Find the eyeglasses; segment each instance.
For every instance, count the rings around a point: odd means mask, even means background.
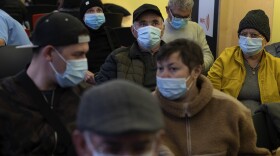
[[[191,15],[186,16],[188,17],[184,16],[178,16],[177,14],[175,17],[171,10],[170,8],[169,11],[172,17],[175,18],[173,17],[177,18],[181,18],[186,20],[190,20],[191,19]]]
[[[263,38],[263,36],[261,34],[255,33],[241,32],[240,35],[241,36],[253,38]]]

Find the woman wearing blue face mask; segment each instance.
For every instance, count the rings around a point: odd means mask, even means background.
[[[188,155],[228,155],[232,156],[241,155],[265,155],[269,154],[269,150],[261,149],[256,147],[256,134],[255,136],[251,115],[248,109],[235,99],[228,95],[214,89],[209,79],[202,75],[203,57],[202,50],[199,45],[186,39],[177,39],[161,47],[157,57],[157,88],[154,94],[159,100],[162,109],[164,113],[165,127],[166,134],[163,139],[163,144],[168,147],[174,154],[179,156]]]
[[[270,34],[269,19],[263,10],[250,10],[240,22],[238,31],[239,45],[234,47],[226,48],[217,59],[208,73],[208,76],[216,89],[220,90],[238,99],[254,112],[261,104],[277,102],[280,102],[280,96],[279,92],[280,82],[280,61],[265,51],[264,47],[270,39]]]
[[[101,1],[99,0],[83,0],[81,4],[80,9],[81,20],[85,25],[88,29],[90,33],[91,40],[89,43],[89,51],[87,54],[89,72],[90,71],[94,73],[98,72],[100,67],[104,62],[107,56],[115,49],[120,47],[121,46],[119,42],[118,38],[114,32],[110,27],[106,26],[105,25],[106,19],[104,13],[104,7]]]

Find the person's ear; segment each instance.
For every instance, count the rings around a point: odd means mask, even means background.
[[[171,19],[170,10],[171,9],[167,6],[165,7],[166,11],[167,15],[168,15],[168,19]]]
[[[41,52],[40,52],[47,61],[52,61],[53,57],[53,53],[54,49],[53,46],[49,45],[46,46],[41,49]]]
[[[138,35],[136,29],[135,31],[134,23],[131,27],[131,31],[134,37],[137,39]]]
[[[192,77],[196,79],[197,79],[202,72],[203,67],[201,66],[203,65],[198,65],[194,67],[191,73]]]
[[[164,35],[165,25],[163,21],[162,25],[161,36],[159,37],[162,37]]]
[[[90,156],[90,154],[87,148],[86,142],[84,137],[82,133],[78,130],[75,130],[72,135],[72,140],[73,144],[75,147],[76,152],[78,156],[85,156],[89,155]]]

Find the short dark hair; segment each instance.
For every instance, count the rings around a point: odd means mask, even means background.
[[[157,61],[162,61],[167,59],[174,53],[179,53],[179,56],[181,56],[182,62],[191,70],[195,67],[199,65],[203,65],[204,61],[203,59],[203,55],[201,47],[196,43],[192,41],[185,39],[177,39],[173,41],[166,44],[161,47],[158,54],[157,55]]]

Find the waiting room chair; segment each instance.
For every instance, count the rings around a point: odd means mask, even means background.
[[[275,43],[265,46],[265,50],[274,56],[279,57],[280,59],[280,42],[276,42],[278,43]]]
[[[17,73],[25,68],[28,63],[30,63],[32,56],[32,49],[30,48],[19,49],[14,46],[2,46],[4,47],[0,47],[0,79],[5,78],[3,77],[11,76]]]
[[[57,6],[53,5],[29,5],[31,6],[26,6],[28,12],[27,17],[28,20],[31,25],[31,29],[32,31],[33,29],[31,22],[32,24],[32,16],[35,14],[48,13],[52,12],[57,9]]]
[[[112,28],[121,27],[122,19],[123,18],[123,14],[117,13],[104,13],[105,17],[106,20],[105,25],[110,27]]]
[[[131,46],[136,39],[134,37],[131,31],[131,28],[129,27],[118,27],[113,29],[116,34],[118,37],[121,45],[127,47]]]
[[[37,14],[33,14],[32,17],[32,26],[34,29],[37,22],[40,18],[46,14],[47,13],[41,13]]]

